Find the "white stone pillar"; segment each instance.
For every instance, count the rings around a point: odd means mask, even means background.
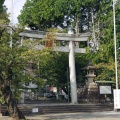
[[[0,105],[0,116],[2,116],[2,112],[1,114],[2,110],[1,112],[2,108],[1,103]]]
[[[70,75],[70,79],[71,93],[71,103],[76,104],[77,102],[77,89],[76,86],[77,88],[76,83],[76,75],[75,66],[75,62],[74,49],[74,42],[73,41],[69,41],[69,65]]]
[[[21,92],[21,98],[20,103],[24,104],[24,94],[25,96],[24,92]]]

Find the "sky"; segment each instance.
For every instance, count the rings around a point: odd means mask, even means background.
[[[4,5],[6,5],[8,9],[8,11],[6,12],[11,13],[12,9],[11,11],[12,1],[13,1],[13,21],[12,19],[13,23],[13,24],[17,24],[18,22],[17,17],[20,13],[20,10],[22,10],[22,8],[26,0],[9,0],[5,0]]]

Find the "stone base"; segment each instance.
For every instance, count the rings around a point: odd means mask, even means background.
[[[92,82],[93,83],[89,83],[88,87],[87,85],[88,92],[97,92],[98,91],[98,87],[96,83]]]
[[[17,103],[24,104],[24,99],[22,99],[18,101],[19,102]]]

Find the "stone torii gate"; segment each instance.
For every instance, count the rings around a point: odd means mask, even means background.
[[[70,76],[70,80],[71,96],[71,103],[76,104],[78,103],[77,98],[77,91],[76,78],[75,63],[75,59],[74,54],[77,53],[86,53],[86,49],[84,48],[79,48],[79,46],[75,46],[74,42],[87,42],[88,40],[89,35],[90,37],[90,33],[83,33],[77,36],[71,32],[70,33],[66,34],[68,33],[55,33],[55,41],[66,41],[70,44],[69,45],[63,46],[55,46],[54,44],[53,49],[53,51],[68,52],[69,52],[69,66]],[[21,44],[23,39],[24,37],[31,38],[35,38],[40,39],[45,38],[46,34],[45,32],[33,30],[27,30],[23,31],[23,32],[19,34],[21,38]],[[41,50],[46,47],[42,45],[37,45],[35,49]]]

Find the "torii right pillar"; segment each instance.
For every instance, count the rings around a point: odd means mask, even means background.
[[[75,61],[75,54],[74,56],[75,52],[75,48],[74,41],[75,43],[74,39],[72,40],[69,39],[69,65],[70,77],[70,81],[71,95],[71,103],[76,104],[78,103],[77,98],[77,89],[76,80],[76,76]],[[68,34],[72,36],[73,34],[74,36],[74,33],[72,29],[70,28],[68,32]],[[81,51],[77,52],[80,53],[80,52]]]

